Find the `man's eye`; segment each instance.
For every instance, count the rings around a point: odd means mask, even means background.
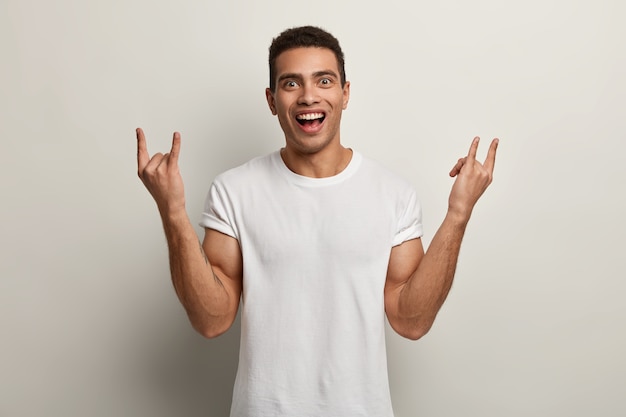
[[[332,84],[332,80],[328,78],[323,78],[320,80],[320,84],[323,85],[330,85]]]
[[[297,82],[292,80],[293,81],[288,81],[285,83],[285,87],[290,88],[294,88],[298,86]]]

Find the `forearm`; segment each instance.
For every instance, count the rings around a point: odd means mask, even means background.
[[[172,280],[177,296],[184,307],[194,328],[202,334],[208,337],[212,337],[222,333],[229,327],[236,313],[237,305],[233,305],[232,299],[223,283],[218,277],[208,259],[186,212],[180,210],[175,213],[161,213],[169,251],[169,261]]]
[[[429,247],[416,270],[401,289],[398,299],[398,316],[409,330],[410,334],[417,335],[411,338],[419,338],[429,330],[433,323],[437,314],[445,300],[452,285],[462,240],[466,227],[468,218],[459,217],[449,212],[434,237]]]
[[[473,209],[478,200],[492,181],[498,138],[492,141],[484,165],[475,160],[479,139],[475,136],[467,156],[460,159],[450,172],[450,176],[456,178],[449,197],[448,212],[444,221],[434,237],[427,251],[411,251],[412,245],[403,244],[393,249],[387,279],[385,301],[387,314],[390,323],[397,332],[408,338],[417,339],[426,334],[432,325],[438,312],[446,298],[452,285],[462,240]]]

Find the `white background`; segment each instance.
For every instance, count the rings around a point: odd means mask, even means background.
[[[209,183],[219,172],[282,146],[282,133],[266,106],[267,50],[272,38],[287,27],[314,23],[337,35],[345,51],[352,96],[343,121],[343,143],[382,162],[414,182],[423,203],[427,245],[444,216],[451,182],[446,174],[477,134],[483,138],[478,156],[483,159],[490,138],[501,137],[494,182],[476,208],[462,250],[455,285],[430,334],[415,343],[388,332],[390,378],[396,416],[570,416],[622,416],[626,414],[626,326],[624,157],[626,134],[626,6],[620,1],[544,0],[510,1],[335,1],[158,1],[0,0],[0,197],[0,417],[132,416],[227,416],[237,359],[239,324],[218,339],[206,340],[192,331],[170,285],[165,242],[155,204],[136,176],[135,127],[145,128],[151,153],[168,150],[174,129],[183,133],[181,161],[190,217],[197,222]]]

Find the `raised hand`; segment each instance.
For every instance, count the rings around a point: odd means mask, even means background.
[[[162,214],[171,213],[181,210],[185,210],[184,186],[178,165],[178,159],[180,151],[181,138],[180,133],[176,132],[173,135],[172,147],[169,153],[157,153],[150,158],[148,153],[144,131],[140,128],[136,128],[137,144],[138,176],[155,200],[159,209]]]
[[[493,174],[495,162],[496,152],[499,140],[496,138],[491,142],[486,159],[482,164],[476,160],[476,155],[479,142],[479,137],[475,137],[471,145],[467,156],[459,159],[450,172],[450,177],[456,177],[449,199],[449,212],[460,217],[463,220],[468,221],[474,206],[478,200],[493,180]]]

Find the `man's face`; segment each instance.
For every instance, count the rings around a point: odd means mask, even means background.
[[[313,47],[305,47],[287,50],[276,58],[276,91],[266,90],[266,96],[272,114],[277,115],[282,129],[285,135],[287,149],[300,153],[309,154],[317,153],[331,145],[339,145],[341,113],[347,106],[349,98],[349,82],[341,86],[338,64],[334,54],[330,49]]]

